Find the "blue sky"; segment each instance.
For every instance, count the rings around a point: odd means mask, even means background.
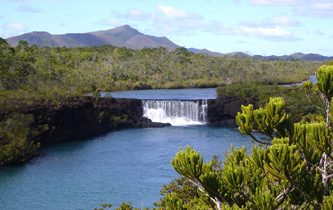
[[[163,1],[141,0],[5,0],[0,0],[0,36],[6,38],[32,31],[47,31],[54,34],[86,32],[109,29],[121,25],[128,24],[146,34],[158,36],[165,36],[180,46],[188,47],[203,48],[224,53],[239,51],[251,54],[276,55],[290,54],[295,52],[314,53],[333,56],[333,0],[169,0]]]

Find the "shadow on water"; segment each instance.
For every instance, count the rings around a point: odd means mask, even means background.
[[[170,161],[174,155],[178,152],[180,147],[192,146],[202,154],[207,162],[214,154],[224,158],[224,152],[229,151],[231,143],[234,147],[244,146],[249,149],[252,145],[250,139],[240,134],[236,129],[202,125],[198,126],[153,128],[129,129],[115,131],[99,137],[91,139],[93,141],[78,141],[53,145],[42,150],[47,155],[24,166],[16,168],[10,168],[0,172],[0,203],[4,209],[93,209],[101,203],[109,202],[118,205],[123,201],[130,201],[136,206],[145,206],[152,207],[153,203],[159,200],[161,187],[178,176],[171,166]]]
[[[60,209],[94,209],[102,203],[112,203],[117,206],[124,201],[132,202],[133,206],[144,207],[152,207],[153,203],[160,199],[160,189],[178,176],[171,166],[170,161],[178,151],[180,147],[185,148],[188,144],[204,156],[204,160],[208,161],[212,156],[217,155],[223,160],[224,153],[230,150],[230,146],[239,147],[245,146],[249,151],[252,146],[251,140],[246,136],[242,135],[234,128],[227,128],[215,126],[200,125],[192,126],[172,126],[161,128],[142,128],[118,130],[86,141],[76,141],[58,144],[46,147],[41,150],[45,155],[26,165],[21,167],[8,168],[0,171],[0,201],[2,209],[22,209],[26,210],[41,209],[55,210]],[[178,90],[178,97],[204,98],[215,97],[215,89],[207,89],[202,92],[191,90]],[[164,98],[167,92],[155,91],[151,98],[163,95]],[[194,109],[195,113],[200,113],[200,109]]]

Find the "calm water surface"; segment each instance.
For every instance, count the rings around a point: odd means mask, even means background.
[[[178,176],[174,171],[170,163],[171,159],[182,146],[190,145],[201,152],[207,160],[213,155],[217,154],[223,157],[223,153],[229,149],[231,144],[236,147],[251,147],[251,141],[246,137],[241,135],[234,129],[204,126],[191,126],[187,127],[177,127],[130,129],[112,132],[106,135],[87,141],[74,142],[61,144],[43,149],[44,156],[22,167],[13,167],[0,170],[0,209],[22,209],[26,210],[45,209],[57,210],[62,209],[93,209],[101,203],[109,202],[118,205],[123,201],[128,201],[138,207],[152,207],[153,203],[159,200],[160,196],[159,192],[162,186]]]
[[[147,90],[123,91],[107,92],[103,92],[102,91],[101,96],[106,97],[111,96],[115,98],[124,98],[147,99],[154,99],[177,100],[185,100],[208,99],[215,99],[216,97],[216,88],[191,88],[189,89],[163,89]]]
[[[41,209],[54,210],[92,209],[98,207],[102,203],[112,203],[117,206],[124,201],[130,202],[137,207],[152,207],[154,202],[158,201],[160,197],[160,190],[163,185],[178,177],[170,163],[171,158],[178,152],[180,147],[190,145],[203,154],[207,161],[214,155],[219,155],[222,159],[224,153],[229,150],[231,144],[236,147],[244,146],[249,149],[251,145],[250,139],[245,136],[240,135],[238,131],[234,129],[202,125],[200,126],[131,129],[111,132],[105,135],[85,141],[79,141],[54,145],[42,150],[43,156],[21,167],[1,168],[0,173],[0,210],[37,210]],[[207,99],[216,97],[214,88],[204,89],[154,90],[113,92],[111,96],[122,98],[157,99]],[[110,93],[103,93],[105,97]]]

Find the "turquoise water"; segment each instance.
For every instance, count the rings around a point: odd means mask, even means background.
[[[64,209],[91,209],[98,207],[100,203],[108,202],[118,205],[123,201],[128,201],[138,207],[152,207],[153,203],[159,200],[162,186],[178,176],[174,171],[170,163],[171,158],[176,154],[180,147],[190,145],[203,154],[206,160],[210,159],[212,155],[219,155],[222,159],[224,153],[229,150],[231,144],[236,147],[244,146],[250,148],[252,143],[247,137],[240,135],[236,129],[205,126],[190,126],[186,127],[177,127],[130,129],[112,132],[102,136],[86,141],[73,142],[60,144],[43,149],[43,156],[24,166],[0,169],[0,209],[30,210],[43,209],[53,210]]]
[[[152,99],[175,100],[185,100],[208,99],[215,99],[216,97],[216,88],[192,88],[188,89],[166,89],[144,90],[119,91],[111,92],[102,92],[100,96],[105,97],[111,96],[115,98],[124,98],[147,99]]]
[[[0,209],[11,210],[37,210],[41,209],[56,210],[91,209],[98,207],[102,203],[112,203],[117,206],[124,201],[130,202],[137,207],[153,207],[153,203],[160,199],[160,190],[164,184],[168,184],[172,180],[179,177],[171,166],[170,161],[180,148],[190,145],[203,154],[207,161],[214,155],[219,155],[222,160],[225,152],[229,150],[231,144],[236,147],[244,146],[249,149],[252,145],[249,138],[240,134],[236,129],[201,125],[199,126],[184,126],[156,128],[127,129],[111,132],[102,136],[83,141],[76,141],[54,145],[43,149],[41,157],[23,166],[4,168],[0,169]],[[208,99],[216,97],[214,88],[202,89],[152,90],[111,92],[113,97],[124,98],[182,100],[201,99]],[[111,93],[102,93],[104,97]]]

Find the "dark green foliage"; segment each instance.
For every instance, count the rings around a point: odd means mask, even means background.
[[[234,84],[227,85],[218,88],[217,93],[219,97],[228,96],[233,96],[242,97],[246,99],[254,99],[259,102],[259,104],[263,105],[268,102],[271,97],[283,97],[285,101],[286,105],[286,111],[291,114],[291,119],[293,122],[300,121],[305,115],[309,114],[313,117],[316,116],[312,114],[324,114],[324,107],[319,97],[315,93],[307,91],[303,86],[299,86],[285,87],[279,86],[265,85],[254,83],[236,83]],[[310,115],[306,118],[312,117]]]
[[[182,199],[180,199],[176,193],[169,193],[169,195],[168,193],[164,199],[165,209],[183,210],[188,209],[184,207],[184,203],[183,203]]]
[[[32,142],[30,142],[25,139],[19,139],[12,141],[9,143],[1,146],[0,149],[0,165],[8,165],[19,164],[23,163],[27,161],[31,158],[36,155],[36,151],[39,147],[39,144],[36,144]]]
[[[10,115],[5,117],[0,123],[0,165],[6,165],[19,164],[25,162],[31,158],[36,155],[36,152],[40,145],[39,143],[32,142],[28,140],[31,136],[35,136],[38,131],[30,128],[30,124],[33,119],[31,115],[26,115],[14,113]]]
[[[279,97],[275,98],[270,98],[269,102],[264,107],[260,107],[254,110],[251,104],[247,106],[241,105],[241,112],[238,113],[236,117],[236,121],[239,126],[239,131],[243,134],[249,135],[255,141],[262,143],[252,134],[252,130],[256,130],[270,137],[270,138],[287,136],[288,134],[292,132],[292,129],[289,115],[285,112],[285,104],[283,98]]]
[[[180,151],[171,162],[176,171],[181,174],[190,179],[198,179],[199,177],[202,173],[203,159],[201,155],[199,153],[195,152],[193,148],[188,147],[187,146],[185,151],[184,152],[181,148]]]
[[[332,195],[330,196],[326,196],[324,197],[322,209],[325,210],[333,210],[333,197]]]
[[[265,84],[301,81],[315,68],[319,66],[319,62],[287,61],[264,61],[250,58],[226,57],[210,57],[205,55],[193,54],[182,48],[171,51],[164,48],[134,50],[109,46],[78,48],[69,48],[63,47],[55,48],[28,46],[26,42],[21,42],[14,48],[10,47],[3,39],[1,45],[0,69],[1,77],[0,89],[4,90],[13,89],[20,89],[40,91],[47,89],[66,89],[84,92],[99,90],[133,89],[156,88],[204,87],[215,87],[219,85],[232,83],[240,81],[257,81]]]
[[[99,208],[94,208],[94,210],[107,210],[112,208],[113,204],[107,203],[103,203],[105,204],[100,204],[101,207]]]
[[[120,207],[119,207],[114,210],[133,210],[133,207],[131,203],[127,203],[125,202],[123,203],[122,203]]]
[[[333,86],[331,82],[333,79],[333,65],[324,65],[317,69],[316,75],[318,82],[318,87],[321,92],[326,96],[328,97],[332,97],[333,95]]]
[[[34,59],[33,54],[36,48],[34,47],[29,47],[25,41],[20,42],[16,48],[11,48],[6,42],[2,41],[0,44],[0,89],[8,90],[22,88],[26,84],[29,77],[35,74],[35,70],[32,65],[35,60]]]
[[[200,197],[196,189],[193,188],[192,185],[187,179],[183,178],[180,178],[173,181],[168,185],[166,185],[162,188],[161,193],[164,197],[157,203],[155,205],[160,208],[165,209],[170,208],[170,206],[175,204],[180,203],[179,200],[182,202],[186,203],[189,208],[195,206],[196,204],[197,206],[196,201],[200,201],[199,197]],[[170,198],[176,196],[179,198],[174,198],[171,200],[176,200],[170,202]]]
[[[330,104],[326,102],[331,100],[330,89],[333,84],[333,77],[324,74],[322,80],[318,80],[318,85],[312,85],[315,92],[322,95],[326,117],[325,123],[321,118],[316,118],[316,122],[311,122],[312,117],[308,118],[309,122],[294,123],[293,127],[289,120],[289,116],[286,112],[283,98],[270,98],[269,102],[256,110],[252,105],[243,106],[241,112],[236,116],[240,131],[256,140],[253,131],[261,132],[271,138],[270,146],[263,147],[258,146],[253,147],[252,154],[248,155],[244,148],[231,150],[220,167],[208,167],[210,163],[200,163],[201,155],[188,146],[185,153],[182,149],[174,158],[172,162],[175,169],[178,173],[190,181],[193,187],[201,191],[203,196],[212,202],[206,202],[207,206],[216,209],[332,209],[333,169],[333,137],[331,124],[327,120],[331,111]],[[184,207],[189,202],[174,194],[168,198],[173,198]],[[202,172],[200,173],[188,173],[191,171]]]
[[[134,208],[130,202],[123,202],[120,206],[115,208],[115,210],[149,210],[149,208]],[[100,207],[98,208],[94,208],[94,210],[111,210],[113,205],[114,204],[107,203],[103,203],[105,204],[100,204]]]

